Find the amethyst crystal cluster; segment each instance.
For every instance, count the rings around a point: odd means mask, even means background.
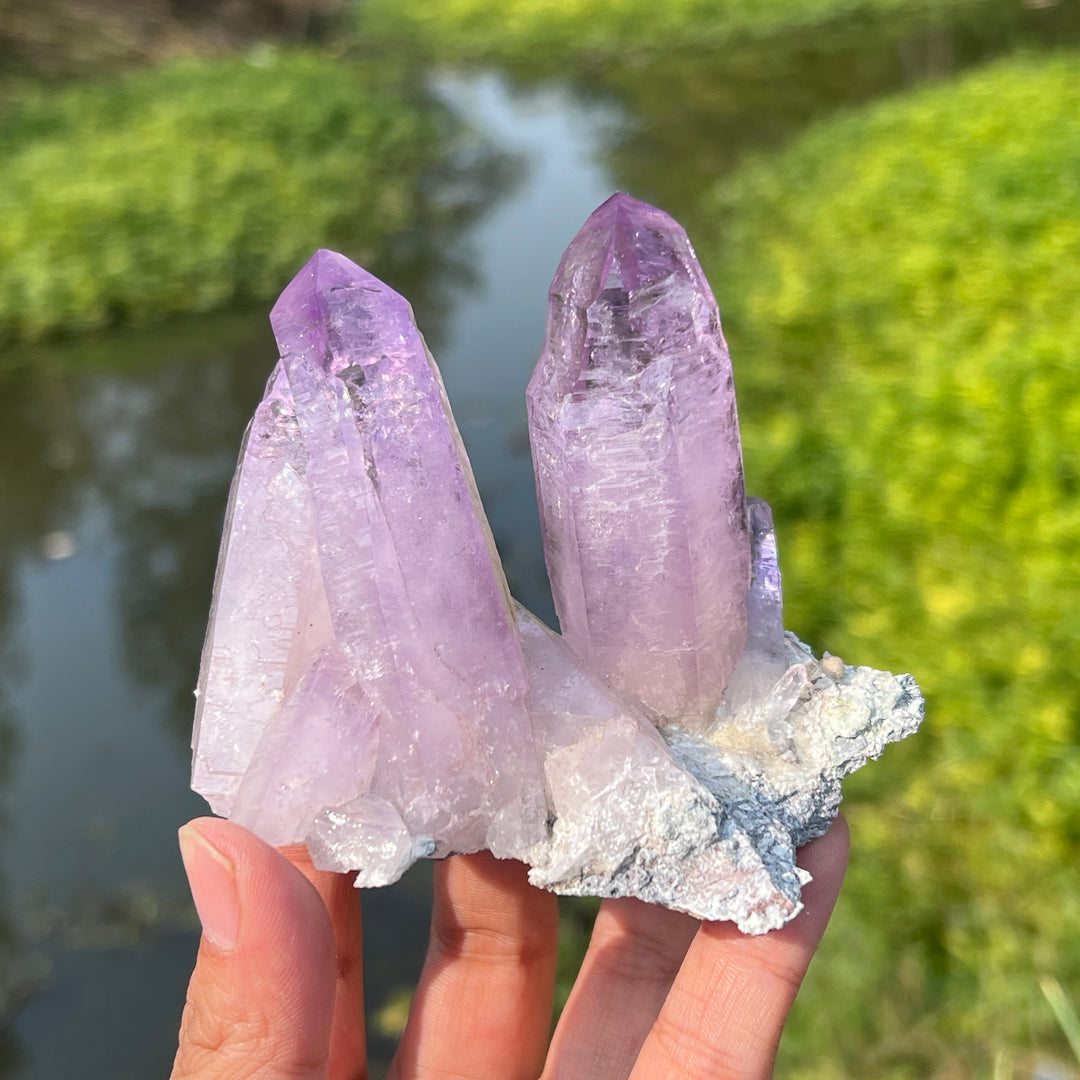
[[[595,212],[569,246],[552,284],[547,339],[528,391],[529,420],[548,569],[563,634],[559,637],[511,599],[440,377],[404,299],[343,256],[320,250],[285,291],[270,316],[281,354],[247,434],[232,489],[198,691],[192,784],[215,809],[274,843],[306,842],[318,867],[357,872],[357,886],[387,885],[418,858],[484,849],[529,863],[532,882],[563,894],[639,897],[759,934],[797,914],[805,875],[795,864],[795,847],[824,832],[837,811],[841,778],[919,726],[923,702],[913,679],[817,657],[783,627],[775,536],[768,505],[745,496],[732,369],[715,301],[683,229],[663,212],[619,193]]]

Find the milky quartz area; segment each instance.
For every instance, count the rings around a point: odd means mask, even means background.
[[[532,883],[569,895],[635,896],[760,934],[796,915],[806,875],[795,864],[795,848],[828,828],[840,801],[840,778],[919,726],[923,702],[913,679],[817,658],[783,626],[775,531],[767,504],[745,497],[731,363],[714,300],[683,229],[657,209],[619,193],[597,210],[571,244],[552,284],[547,339],[527,397],[547,562],[563,638],[512,601],[439,375],[404,299],[343,256],[320,250],[283,293],[270,316],[281,354],[244,441],[229,505],[200,676],[192,784],[216,810],[275,844],[306,842],[318,867],[355,872],[358,887],[390,884],[417,858],[484,849],[529,863]]]

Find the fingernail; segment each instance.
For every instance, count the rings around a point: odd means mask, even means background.
[[[239,901],[234,866],[231,860],[214,846],[192,823],[180,828],[179,839],[182,858],[197,912],[206,938],[219,949],[230,950],[236,943],[239,927]]]

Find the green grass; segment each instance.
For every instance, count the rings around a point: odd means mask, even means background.
[[[59,91],[27,93],[0,120],[0,338],[35,338],[53,330],[76,330],[182,312],[210,310],[238,299],[270,298],[320,243],[344,248],[363,261],[376,256],[390,233],[414,225],[424,172],[445,147],[445,134],[427,108],[380,87],[363,71],[321,55],[264,52],[255,64],[244,59],[179,61],[124,77],[77,84]]]
[[[1051,976],[1044,976],[1040,981],[1040,987],[1058,1023],[1066,1037],[1077,1063],[1080,1064],[1080,1017],[1069,997],[1058,981]]]
[[[777,157],[756,159],[706,195],[689,225],[719,297],[735,361],[751,490],[771,498],[780,527],[789,626],[850,660],[915,673],[928,693],[929,717],[923,732],[848,783],[856,857],[829,946],[813,974],[779,1074],[790,1077],[988,1075],[996,1051],[1034,1045],[1069,1051],[1038,988],[1042,973],[1080,987],[1080,749],[1080,572],[1080,56],[1022,57],[816,126]]]

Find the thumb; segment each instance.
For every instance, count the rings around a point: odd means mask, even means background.
[[[336,977],[333,934],[324,904],[309,881],[278,852],[242,828],[219,819],[203,818],[185,825],[179,832],[181,853],[204,932],[188,993],[171,1080],[326,1080]]]

